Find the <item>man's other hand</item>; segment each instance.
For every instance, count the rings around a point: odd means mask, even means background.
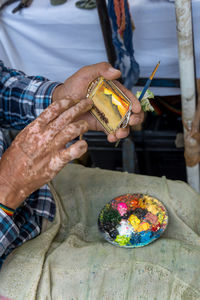
[[[0,195],[1,203],[11,208],[15,209],[33,192],[48,182],[70,161],[80,157],[87,151],[87,144],[85,140],[78,141],[67,148],[65,145],[87,131],[89,126],[86,120],[77,120],[81,115],[91,109],[93,102],[89,99],[76,100],[62,99],[62,100],[52,103],[37,119],[27,126],[24,130],[19,133],[11,145],[3,155],[0,164]]]

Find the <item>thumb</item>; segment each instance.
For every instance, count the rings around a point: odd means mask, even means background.
[[[97,77],[102,76],[107,79],[109,80],[113,80],[118,78],[122,75],[121,74],[120,70],[118,70],[112,67],[109,63],[105,62],[101,62],[103,63],[99,63],[88,66],[86,66],[82,68],[77,72],[73,75],[76,76],[81,80],[84,81],[85,84],[89,84],[89,83],[97,78]]]

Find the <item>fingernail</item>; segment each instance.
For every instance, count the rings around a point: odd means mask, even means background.
[[[112,67],[109,67],[108,71],[114,73],[119,73],[121,71]]]

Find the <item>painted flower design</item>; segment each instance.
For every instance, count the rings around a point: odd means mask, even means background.
[[[128,207],[127,209],[127,204],[123,202],[120,202],[119,204],[118,202],[117,209],[121,216],[124,216],[122,215],[126,214]]]
[[[166,228],[168,221],[168,217],[167,212],[163,204],[157,199],[153,197],[146,194],[126,194],[117,197],[104,207],[100,214],[99,219],[99,227],[101,231],[105,233],[105,239],[113,244],[117,245],[121,247],[131,248],[140,247],[147,245],[157,239],[163,233]]]
[[[126,220],[122,220],[120,223],[120,224],[117,228],[117,229],[119,233],[119,235],[124,235],[128,237],[131,236],[132,232],[133,234],[133,228]]]

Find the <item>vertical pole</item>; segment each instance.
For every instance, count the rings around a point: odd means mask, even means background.
[[[176,22],[178,42],[179,60],[180,80],[181,90],[182,112],[182,118],[184,126],[184,134],[185,146],[187,141],[191,145],[195,145],[196,141],[187,134],[190,132],[193,119],[195,114],[196,104],[195,76],[194,63],[193,35],[192,24],[191,0],[175,0],[176,18]],[[194,188],[198,192],[200,191],[199,186],[199,163],[194,166],[190,167],[186,166],[187,176],[187,180],[190,186]]]
[[[130,137],[126,137],[128,138],[124,139],[122,146],[122,161],[123,171],[126,172],[133,173],[135,172],[136,158],[135,146],[133,141]]]
[[[109,63],[114,67],[115,66],[116,56],[115,50],[114,46],[112,42],[112,31],[110,22],[107,10],[106,0],[96,0],[96,2],[99,18],[105,46],[108,59]]]

